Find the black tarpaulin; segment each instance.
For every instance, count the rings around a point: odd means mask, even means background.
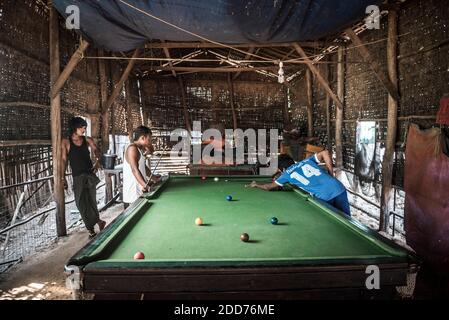
[[[357,21],[364,18],[367,6],[380,3],[380,0],[300,0],[292,1],[270,0],[162,0],[158,1],[146,0],[53,0],[53,5],[63,16],[67,16],[66,10],[69,5],[76,5],[80,10],[80,33],[89,41],[98,47],[113,51],[127,51],[140,47],[146,42],[153,39],[172,41],[201,41],[198,37],[175,28],[163,22],[168,22],[192,33],[220,43],[286,42],[316,40],[335,33]]]

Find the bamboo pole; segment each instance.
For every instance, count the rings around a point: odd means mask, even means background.
[[[136,60],[131,59],[128,64],[121,77],[117,84],[115,85],[112,93],[106,103],[103,112],[105,112],[104,110],[108,110],[109,112],[109,109],[120,94],[122,92],[124,83],[128,78],[136,62]],[[136,49],[133,54],[132,58],[137,58],[139,55],[139,49]]]
[[[164,42],[160,43],[147,43],[144,48],[151,49],[161,49],[165,48],[169,49],[192,48],[223,48],[223,45],[213,43],[201,42]],[[247,48],[254,47],[258,48],[281,47],[290,47],[294,44],[290,42],[285,42],[283,43],[256,43],[238,44],[234,44],[228,45],[234,48]],[[321,47],[327,45],[323,42],[315,41],[313,42],[299,42],[300,46],[305,47]]]
[[[255,47],[253,46],[251,46],[248,51],[247,55],[245,56],[244,60],[248,60],[255,51]],[[240,72],[236,73],[233,77],[233,80],[236,80],[239,76],[242,73]]]
[[[132,110],[132,103],[131,94],[130,83],[129,79],[125,82],[126,102],[126,128],[128,132],[130,142],[131,141],[133,141],[133,131]]]
[[[108,89],[106,71],[106,66],[105,61],[100,59],[98,66],[99,71],[100,90],[101,112],[101,149],[103,154],[108,152],[109,148],[109,124],[110,126],[109,117],[110,119],[109,111],[106,107],[107,97],[108,93]],[[111,200],[113,196],[113,192],[112,179],[109,174],[105,174],[105,203],[107,203]],[[98,50],[98,56],[103,56],[104,54],[103,50]]]
[[[379,62],[373,57],[358,35],[351,28],[345,29],[345,31],[353,43],[356,47],[360,54],[369,65],[374,72],[376,76],[381,82],[388,92],[393,99],[397,101],[400,99],[397,87],[394,84],[389,78],[383,71],[381,66]]]
[[[163,50],[166,57],[166,58],[171,59],[170,53],[168,48],[164,47]],[[172,70],[172,73],[175,78],[177,77],[175,70],[172,68],[174,67],[172,61],[169,61],[169,65]]]
[[[314,64],[310,59],[302,48],[297,43],[293,44],[293,45],[296,50],[304,60],[304,62],[308,65],[309,69],[313,72],[317,80],[328,94],[329,94],[331,98],[335,103],[339,109],[343,109],[343,105],[341,101],[337,96],[331,89],[327,81],[323,78],[321,74]]]
[[[326,114],[326,125],[327,145],[327,150],[331,151],[332,149],[331,133],[330,126],[330,98],[329,94],[326,94],[325,102]],[[326,71],[326,79],[329,83],[330,77],[330,73],[329,66],[327,66],[325,67]]]
[[[313,137],[313,85],[313,81],[312,74],[310,69],[306,69],[306,77],[307,97],[307,108],[308,128],[308,137]]]
[[[184,115],[186,126],[187,131],[191,134],[192,128],[191,130],[190,118],[188,113],[186,97],[184,82],[183,81],[182,76],[178,76],[178,82],[181,93],[181,102],[184,114]]]
[[[381,207],[379,229],[381,231],[387,232],[389,227],[390,200],[392,195],[392,179],[397,127],[398,101],[394,97],[390,95],[388,101],[388,120],[386,146],[382,167],[382,182]],[[398,90],[398,62],[397,58],[398,48],[398,29],[397,12],[394,10],[390,10],[388,18],[388,31],[387,54],[387,62],[388,66],[389,80],[393,85],[396,93]]]
[[[49,140],[11,140],[9,141],[0,141],[0,147],[5,147],[24,146],[43,145],[51,145],[53,141]]]
[[[336,108],[336,123],[335,125],[336,129],[335,133],[336,155],[336,167],[342,170],[343,166],[343,162],[342,147],[343,149],[342,140],[343,114],[343,108]],[[340,100],[344,105],[345,79],[345,48],[338,48],[338,56],[337,79],[337,93]]]
[[[291,124],[291,120],[289,111],[288,107],[290,106],[288,105],[289,99],[289,87],[285,86],[284,85],[285,93],[285,101],[283,107],[283,112],[284,128],[290,125]]]
[[[235,109],[234,100],[234,92],[233,81],[230,74],[228,74],[228,84],[230,95],[230,103],[232,112],[233,124],[234,131],[237,130],[238,126],[237,117]]]
[[[50,5],[50,16],[49,20],[50,38],[50,79],[52,91],[56,93],[51,95],[51,125],[52,141],[53,163],[54,187],[54,198],[56,205],[56,215],[57,233],[58,237],[67,236],[65,213],[64,177],[64,170],[62,164],[62,152],[61,143],[62,139],[61,134],[61,98],[59,92],[55,86],[56,82],[60,76],[59,34],[59,21],[58,14],[55,8]]]
[[[268,66],[264,67],[240,67],[236,66],[226,67],[173,67],[153,66],[145,69],[147,71],[160,71],[193,72],[218,73],[237,73],[246,72],[271,71],[275,71],[279,70],[279,67]],[[284,66],[284,70],[290,68],[290,69],[295,68],[295,66],[289,67],[291,66]]]
[[[50,94],[50,98],[53,100],[62,88],[79,62],[82,60],[85,51],[89,46],[89,42],[82,40],[80,46],[75,52],[64,69],[62,73],[60,73],[57,79],[52,87]]]

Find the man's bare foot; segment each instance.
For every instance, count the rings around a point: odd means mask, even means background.
[[[98,223],[99,229],[101,231],[105,228],[106,224],[106,222],[102,220],[101,219]]]

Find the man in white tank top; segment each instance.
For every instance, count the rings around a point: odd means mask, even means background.
[[[133,131],[133,142],[126,147],[124,156],[123,171],[123,201],[126,208],[140,197],[144,193],[148,191],[147,181],[148,183],[147,173],[150,169],[146,165],[146,160],[144,154],[145,150],[153,150],[152,141],[151,143],[152,133],[148,127],[140,126]],[[157,176],[151,179],[156,180]]]

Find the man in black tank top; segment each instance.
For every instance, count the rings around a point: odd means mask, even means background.
[[[73,178],[73,187],[76,205],[91,238],[96,235],[94,227],[97,223],[100,231],[105,228],[106,222],[100,219],[96,199],[96,186],[100,181],[95,174],[99,167],[100,153],[92,138],[85,136],[87,126],[87,122],[83,119],[79,117],[75,117],[71,119],[69,126],[70,126],[69,139],[62,139],[62,157],[65,170],[69,162]],[[90,155],[89,146],[96,158],[94,164]]]

